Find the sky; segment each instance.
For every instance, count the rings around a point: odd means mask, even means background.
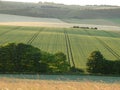
[[[73,5],[116,5],[120,6],[120,0],[1,0],[4,1],[11,1],[24,2],[32,2],[36,3],[40,1],[45,2],[50,2],[61,3],[69,5],[73,4],[71,5],[75,4]]]

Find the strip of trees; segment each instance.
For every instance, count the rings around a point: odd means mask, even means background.
[[[31,45],[29,45],[21,43],[15,44],[17,43],[11,43],[4,45],[0,46],[0,73],[79,73],[84,72],[83,70],[75,68],[76,67],[70,67],[70,65],[67,60],[66,55],[64,53],[60,52],[53,54],[46,52],[42,51],[38,48],[34,47]],[[120,75],[120,60],[113,61],[109,60],[106,60],[103,55],[102,55],[100,51],[93,51],[88,58],[87,64],[87,70],[89,73],[100,74],[111,74]]]
[[[42,51],[38,48],[34,47],[31,45],[29,45],[21,43],[16,44],[14,43],[10,43],[5,45],[0,46],[0,73],[57,73],[64,72],[64,73],[69,71],[70,70],[70,66],[67,61],[66,59],[66,55],[64,53],[60,52],[53,54],[46,52]]]
[[[120,75],[120,60],[113,61],[109,60],[106,60],[103,55],[102,55],[100,51],[93,51],[88,58],[87,66],[87,70],[89,73],[100,74],[111,74]]]
[[[95,27],[83,27],[77,26],[73,26],[73,28],[77,28],[86,29],[96,29],[97,30],[99,28]]]

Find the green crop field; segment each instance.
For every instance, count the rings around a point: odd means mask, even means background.
[[[87,30],[71,28],[51,28],[35,27],[9,26],[0,26],[0,45],[7,43],[14,42],[18,43],[21,42],[28,44],[30,44],[41,49],[42,50],[53,53],[58,52],[60,51],[65,53],[67,55],[67,59],[71,66],[74,66],[78,68],[84,69],[86,68],[86,64],[87,58],[92,51],[97,50],[101,51],[105,58],[109,60],[120,60],[120,31],[111,31],[97,30],[93,30],[91,29]]]
[[[120,18],[110,18],[112,19],[107,19],[110,21],[115,23],[120,26]]]
[[[111,18],[107,19],[60,19],[63,21],[68,23],[72,23],[83,24],[88,24],[101,25],[105,25],[116,26],[120,26],[120,18],[114,18],[110,19]]]

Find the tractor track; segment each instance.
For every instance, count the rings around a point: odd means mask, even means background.
[[[31,45],[33,41],[37,38],[39,34],[42,30],[37,31],[34,35],[33,33],[33,35],[27,42],[27,44]]]
[[[66,30],[64,30],[65,38],[67,51],[69,63],[70,63],[71,60],[72,64],[71,67],[73,65],[74,68],[75,66],[75,64],[73,56],[72,49],[70,41],[70,39]]]
[[[104,48],[105,48],[118,60],[120,60],[120,55],[115,52],[110,46],[100,39],[98,37],[94,36],[94,38],[100,42],[102,46],[103,44]],[[90,34],[87,30],[85,30],[88,35],[91,36],[92,36],[91,32]],[[106,31],[106,33],[107,33],[107,32]]]
[[[114,56],[115,56],[117,60],[120,60],[120,55],[115,52],[112,48],[100,39],[96,37],[95,37],[107,50]]]
[[[69,64],[71,65],[70,61],[69,50],[67,37],[65,29],[64,31],[65,39],[67,52],[67,56]]]

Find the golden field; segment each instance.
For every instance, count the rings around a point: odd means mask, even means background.
[[[72,81],[53,81],[49,80],[51,81],[45,80],[36,80],[20,79],[15,79],[1,78],[0,81],[0,90],[120,90],[120,83],[112,83],[96,82],[86,81],[82,82]]]

